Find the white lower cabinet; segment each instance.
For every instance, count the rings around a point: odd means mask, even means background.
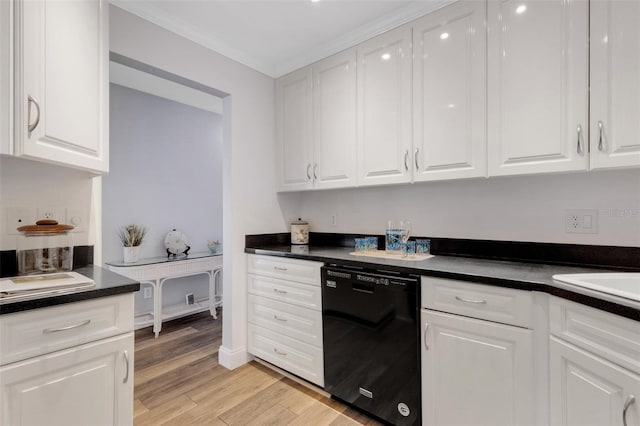
[[[134,344],[133,323],[133,293],[4,315],[0,329],[0,340],[3,344],[0,372],[0,424],[15,426],[63,425],[67,426],[104,425],[133,425]],[[48,322],[41,321],[46,317],[50,318]]]
[[[248,352],[253,355],[319,386],[324,386],[324,375],[322,329],[322,315],[320,269],[323,263],[289,259],[280,259],[267,256],[249,255],[248,293]]]
[[[0,424],[13,426],[26,425],[131,425],[133,420],[132,404],[133,398],[133,364],[134,342],[133,332],[130,333],[14,363],[0,368],[0,392],[2,403],[2,416]]]
[[[422,425],[498,426],[532,425],[536,423],[536,392],[534,374],[534,331],[528,327],[532,326],[531,308],[532,301],[531,292],[476,284],[455,280],[427,277],[423,277],[421,289],[421,327]]]
[[[532,330],[449,314],[440,313],[423,309],[421,314],[423,342],[422,349],[422,387],[423,425],[506,425],[529,425],[534,423],[533,408],[533,362],[532,357],[533,335]]]
[[[566,426],[613,425],[636,426],[640,425],[640,326],[638,322],[554,297],[551,301],[550,374],[550,406],[551,424]]]

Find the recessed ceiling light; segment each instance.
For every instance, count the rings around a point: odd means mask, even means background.
[[[388,61],[391,57],[391,54],[389,53],[385,53],[381,55],[381,58],[386,61],[387,59]]]
[[[523,5],[519,5],[516,9],[516,13],[518,14],[522,14],[526,11],[527,7],[526,5],[522,4]]]
[[[321,0],[310,0],[312,3],[316,3],[320,1]]]
[[[445,32],[441,34],[440,37],[443,40],[445,40],[449,38],[449,33]]]

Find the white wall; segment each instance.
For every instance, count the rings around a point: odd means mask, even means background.
[[[311,230],[317,232],[343,232],[383,234],[387,219],[407,219],[412,221],[414,235],[439,237],[600,245],[640,246],[640,170],[619,170],[555,175],[519,176],[445,182],[421,183],[410,185],[309,192],[303,193],[299,213],[310,222]],[[599,232],[595,234],[565,234],[565,209],[598,209]],[[337,214],[337,226],[331,226],[331,214]],[[287,217],[297,216],[295,211]],[[281,194],[286,199],[290,194]],[[291,194],[292,200],[298,195]]]
[[[166,256],[164,241],[167,232],[176,229],[187,235],[191,253],[208,252],[207,240],[222,240],[222,116],[214,113],[111,83],[110,88],[110,173],[103,177],[102,244],[104,261],[123,260],[123,249],[117,232],[125,225],[134,223],[145,227],[147,234],[141,246],[141,257]],[[173,280],[163,291],[163,305],[184,304],[186,293],[194,293],[196,300],[207,297],[209,279],[204,275]],[[144,299],[139,292],[136,298],[136,314],[152,310],[152,299]]]
[[[223,101],[223,126],[224,156],[223,177],[224,269],[223,290],[224,294],[223,343],[219,351],[221,364],[232,368],[246,361],[246,257],[244,253],[244,234],[286,231],[287,225],[277,201],[275,176],[274,83],[273,79],[115,7],[110,7],[110,50],[116,53],[229,94]]]
[[[0,164],[0,250],[16,250],[16,235],[8,233],[7,224],[7,209],[13,207],[27,208],[32,211],[34,221],[38,208],[51,209],[59,213],[59,222],[64,223],[66,219],[66,209],[73,209],[82,211],[87,222],[86,232],[72,232],[73,245],[94,245],[96,240],[95,226],[97,222],[95,210],[92,206],[92,201],[95,196],[92,186],[93,180],[90,173],[35,161],[11,157],[1,156]]]

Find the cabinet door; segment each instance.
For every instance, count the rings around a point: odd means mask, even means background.
[[[417,21],[413,27],[413,47],[414,51],[413,74],[414,130],[414,181],[421,181],[486,176],[486,31],[485,27],[486,3],[478,1],[471,2],[463,1],[434,12]]]
[[[640,376],[552,336],[550,340],[550,408],[552,425],[598,426],[603,425],[640,425],[640,419],[640,385]],[[635,396],[636,402],[631,402],[631,395]],[[626,417],[626,424],[622,418]],[[625,407],[628,405],[625,416]]]
[[[590,100],[591,134],[590,142],[591,169],[618,167],[640,166],[640,1],[601,0],[590,3],[591,22],[590,69],[591,96]]]
[[[332,56],[314,65],[313,70],[314,89],[313,93],[314,107],[314,161],[313,172],[315,188],[328,188],[356,186],[356,51],[352,49]]]
[[[310,66],[287,75],[276,81],[276,113],[277,121],[276,125],[280,176],[280,187],[282,191],[308,189],[312,188],[313,147],[312,132],[312,71]]]
[[[423,425],[465,425],[510,426],[535,424],[533,411],[534,403],[532,346],[533,336],[532,330],[454,315],[440,313],[423,309],[421,314],[422,326],[422,399]]]
[[[13,94],[13,60],[12,56],[13,28],[12,23],[13,5],[13,1],[0,1],[0,154],[13,154],[12,133],[12,124],[13,110],[12,106]]]
[[[16,134],[15,155],[46,161],[99,172],[108,172],[108,83],[108,0],[56,1],[34,0],[20,0],[15,2],[16,12],[16,121],[15,130]]]
[[[132,332],[127,334],[10,364],[0,368],[0,397],[2,405],[0,423],[4,425],[22,426],[31,425],[131,425],[133,421],[133,353],[134,338]]]
[[[489,1],[488,14],[488,147],[489,175],[505,175],[586,170],[588,163],[588,102],[588,1],[545,0],[539,1]]]
[[[403,27],[383,34],[359,45],[357,49],[358,101],[358,185],[365,185],[410,182],[412,174],[411,150],[412,146],[411,111],[411,27]]]

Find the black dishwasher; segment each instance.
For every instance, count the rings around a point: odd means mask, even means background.
[[[419,277],[398,274],[389,271],[356,269],[348,266],[330,265],[322,268],[323,333],[325,390],[335,397],[359,408],[393,425],[419,425],[421,421],[420,366],[419,335],[418,321],[419,315]]]

